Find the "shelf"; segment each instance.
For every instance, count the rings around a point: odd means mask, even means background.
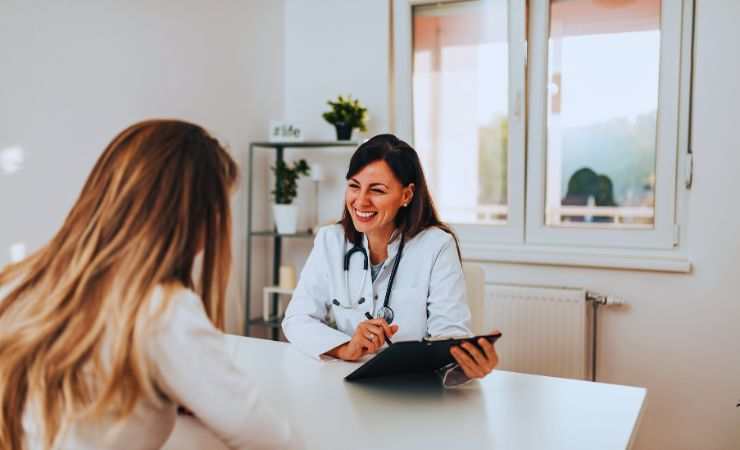
[[[276,294],[291,295],[295,292],[295,288],[285,288],[278,286],[265,286],[263,289],[263,293],[266,294]]]
[[[283,238],[309,239],[313,240],[315,236],[312,230],[301,230],[295,233],[282,234],[272,229],[254,230],[252,219],[252,201],[254,174],[254,158],[260,149],[265,149],[269,152],[273,152],[272,158],[277,162],[285,161],[286,150],[291,148],[300,149],[338,149],[342,148],[354,151],[361,142],[355,141],[325,141],[316,141],[290,142],[273,142],[265,141],[251,142],[249,146],[249,161],[247,175],[247,211],[246,250],[245,311],[244,335],[256,335],[250,331],[253,326],[261,335],[271,335],[272,339],[277,340],[281,337],[280,322],[275,320],[265,321],[261,319],[257,320],[251,318],[251,300],[252,250],[253,239],[259,237],[272,238],[273,249],[272,256],[272,283],[277,285],[283,249]],[[279,312],[280,295],[287,295],[288,293],[267,292],[263,297],[263,310]],[[333,152],[338,155],[344,155],[344,151]]]
[[[252,231],[249,235],[255,236],[274,237],[278,236],[286,238],[313,238],[314,234],[309,231],[303,231],[295,233],[285,234],[281,234],[274,231],[268,230],[262,230],[258,231]]]
[[[253,142],[251,145],[255,147],[278,148],[276,147],[289,148],[310,148],[333,147],[356,147],[359,143],[355,141],[315,141],[293,142],[266,142]]]

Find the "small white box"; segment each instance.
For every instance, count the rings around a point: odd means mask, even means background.
[[[303,134],[301,129],[297,124],[284,121],[276,121],[270,121],[269,140],[271,142],[303,142]]]
[[[288,289],[277,286],[268,286],[263,288],[263,319],[266,323],[271,320],[276,320],[283,317],[286,305],[281,300],[280,302],[281,297],[290,300],[292,296],[294,289]],[[270,317],[270,308],[271,304],[270,299],[271,294],[278,294],[278,317]]]

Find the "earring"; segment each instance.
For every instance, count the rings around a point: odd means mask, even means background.
[[[407,207],[408,205],[408,203],[404,203],[403,206],[403,207]]]

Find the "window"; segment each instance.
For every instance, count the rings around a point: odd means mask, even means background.
[[[479,0],[458,2],[412,3],[396,2],[395,15],[401,23],[410,23],[411,27],[396,27],[396,40],[414,44],[396,49],[396,86],[409,86],[396,96],[400,134],[413,141],[421,159],[439,210],[444,219],[454,225],[469,245],[485,244],[493,239],[498,242],[520,243],[524,236],[524,134],[523,98],[525,78],[524,21],[510,19],[523,16],[523,5],[510,5],[504,0]]]
[[[497,244],[532,246],[626,248],[670,251],[675,248],[680,196],[676,175],[686,151],[692,0],[479,0],[447,1],[404,0],[394,2],[394,78],[397,133],[414,142],[442,217],[459,230],[464,247]]]
[[[551,2],[549,43],[548,48],[546,198],[545,223],[550,226],[610,227],[619,228],[653,228],[654,219],[655,166],[660,44],[660,0],[644,0],[624,3],[617,8],[607,8],[589,0],[560,0]]]
[[[424,149],[420,154],[438,208],[447,221],[458,223],[504,224],[507,220],[508,94],[508,44],[505,2],[476,2],[424,5],[413,8],[413,60],[414,142],[417,147]]]

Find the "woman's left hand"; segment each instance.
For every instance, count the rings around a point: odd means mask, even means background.
[[[479,379],[484,377],[494,369],[498,363],[498,358],[494,345],[484,338],[480,338],[477,342],[478,346],[465,342],[458,346],[452,346],[450,350],[451,354],[462,369],[467,377],[474,379]]]

